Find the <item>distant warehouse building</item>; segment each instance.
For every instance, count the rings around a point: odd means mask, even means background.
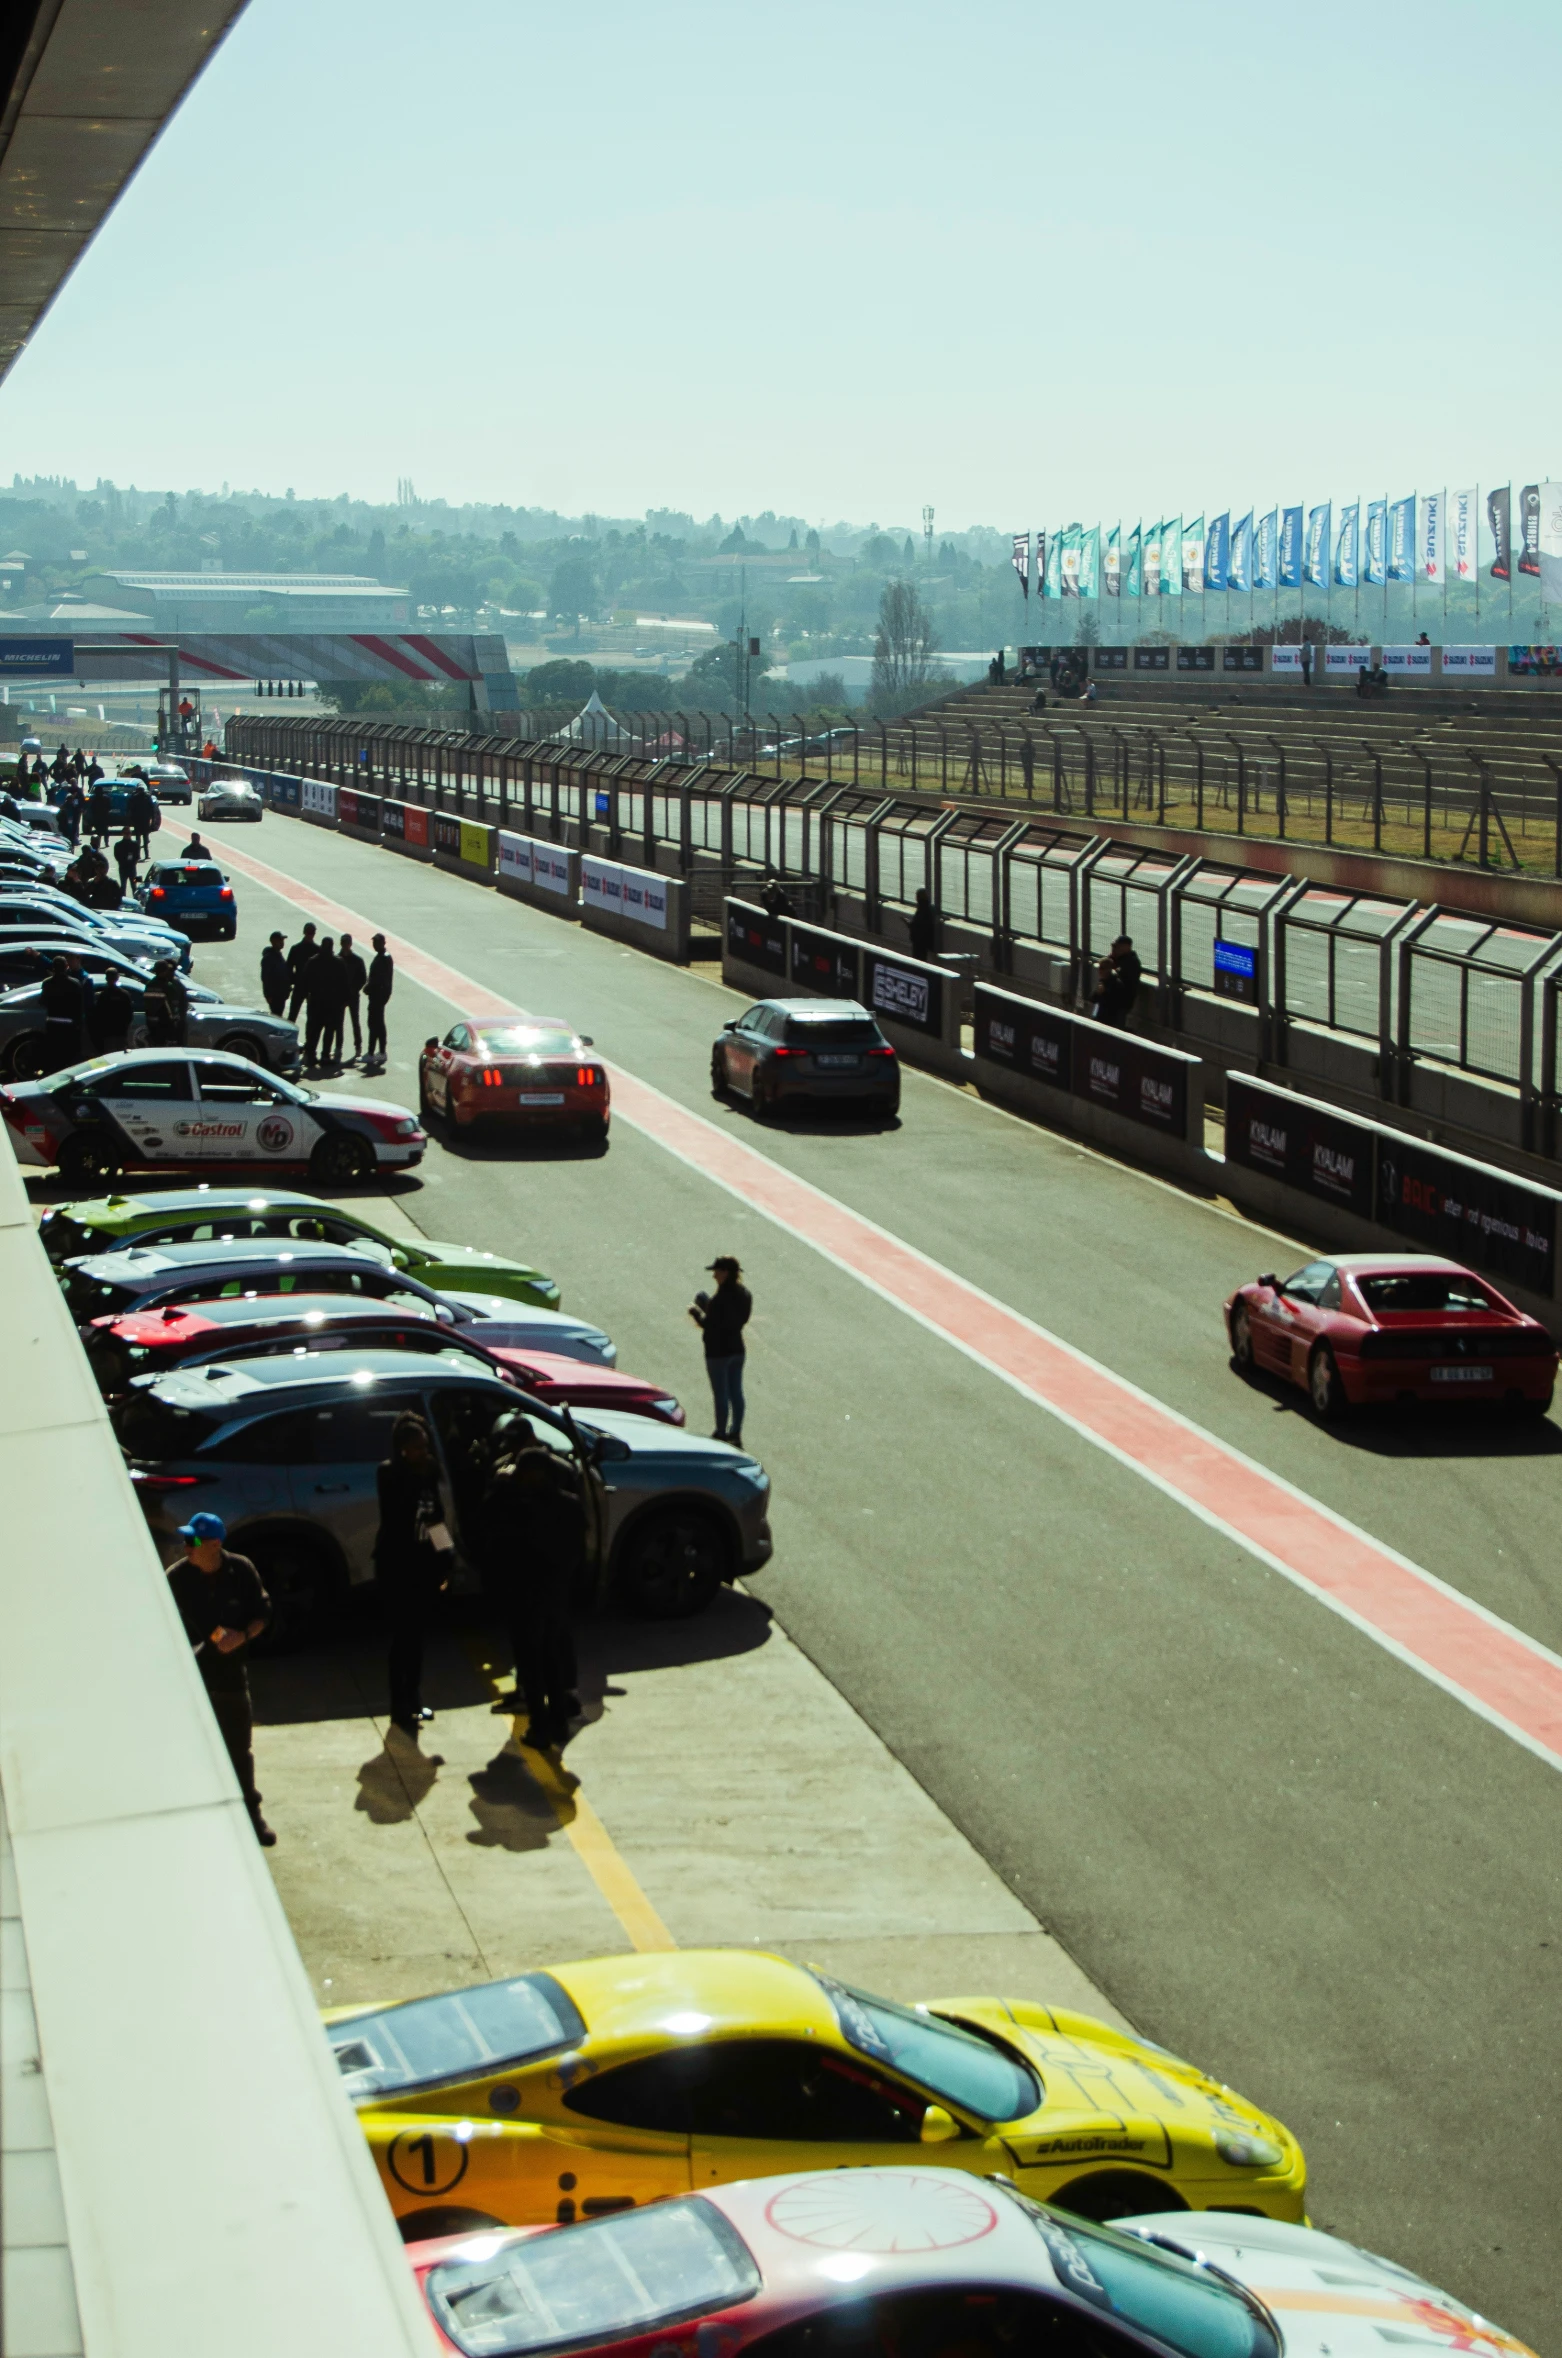
[[[413,617],[408,588],[386,586],[368,576],[223,571],[203,568],[199,571],[114,570],[90,575],[82,587],[90,600],[144,616],[163,629],[176,632],[225,631],[262,627],[290,631],[403,628]]]

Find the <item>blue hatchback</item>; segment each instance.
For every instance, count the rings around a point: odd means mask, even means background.
[[[202,932],[219,939],[232,939],[236,934],[237,908],[233,890],[220,868],[212,861],[158,861],[148,868],[135,896],[146,914],[166,921],[191,934]]]

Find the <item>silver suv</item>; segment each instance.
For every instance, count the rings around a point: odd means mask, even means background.
[[[373,1577],[372,1552],[378,1526],[376,1469],[388,1458],[393,1420],[406,1409],[425,1415],[439,1456],[443,1499],[459,1553],[456,1589],[477,1587],[474,1528],[485,1480],[485,1452],[499,1417],[524,1414],[538,1441],[579,1467],[588,1504],[588,1605],[608,1601],[649,1618],[685,1617],[707,1605],[723,1581],[761,1568],[771,1557],[768,1475],[747,1453],[626,1412],[595,1410],[572,1419],[467,1366],[393,1351],[343,1350],[211,1365],[139,1381],[114,1413],[114,1424],[151,1529],[171,1560],[178,1548],[177,1528],[199,1509],[222,1515],[233,1547],[256,1560],[274,1600],[280,1637],[296,1636],[332,1602]]]

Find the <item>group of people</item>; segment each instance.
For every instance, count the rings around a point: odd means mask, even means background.
[[[394,962],[382,933],[372,936],[372,958],[366,963],[355,947],[352,934],[319,937],[314,922],[306,922],[299,940],[288,950],[283,932],[273,931],[261,959],[261,987],[269,1011],[296,1023],[302,1008],[305,1018],[304,1067],[310,1073],[342,1069],[345,1037],[350,1027],[353,1059],[366,1071],[384,1070],[387,1054],[386,1010],[394,988]]]
[[[126,1050],[138,1014],[144,1028],[145,1044],[154,1048],[184,1044],[190,998],[171,958],[158,960],[139,995],[131,992],[122,976],[112,969],[96,983],[80,959],[67,953],[52,956],[41,990],[43,1014],[43,1071],[61,1071],[81,1061],[86,1054],[105,1055]]]
[[[104,775],[95,755],[89,755],[79,746],[71,753],[62,741],[51,762],[34,739],[23,743],[18,759],[16,773],[17,788],[28,799],[57,799],[61,793],[72,788],[82,794]]]
[[[450,1487],[461,1500],[462,1541],[511,1640],[515,1686],[497,1706],[526,1716],[521,1744],[543,1754],[562,1746],[581,1711],[572,1613],[586,1561],[587,1505],[580,1472],[539,1440],[531,1420],[517,1409],[465,1445],[456,1433],[444,1433]],[[388,1457],[377,1469],[379,1521],[373,1560],[387,1628],[389,1712],[392,1727],[413,1743],[436,1714],[423,1698],[424,1653],[430,1626],[457,1564],[446,1483],[428,1420],[418,1411],[405,1411],[392,1424]],[[253,1755],[253,1713],[247,1666],[252,1647],[271,1624],[272,1604],[254,1561],[227,1548],[223,1519],[203,1510],[179,1528],[185,1556],[169,1568],[169,1582],[258,1840],[268,1848],[277,1840],[263,1814]],[[688,1314],[701,1329],[718,1420],[717,1437],[741,1442],[745,1336],[753,1304],[737,1258],[722,1254],[710,1265],[716,1287],[697,1294]]]

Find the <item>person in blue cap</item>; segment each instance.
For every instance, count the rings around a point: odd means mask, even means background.
[[[272,1605],[252,1560],[227,1550],[224,1520],[212,1512],[197,1512],[180,1530],[185,1557],[168,1569],[169,1584],[229,1755],[258,1841],[265,1847],[273,1846],[277,1837],[264,1819],[254,1773],[252,1704],[247,1671],[249,1648],[271,1623]]]

